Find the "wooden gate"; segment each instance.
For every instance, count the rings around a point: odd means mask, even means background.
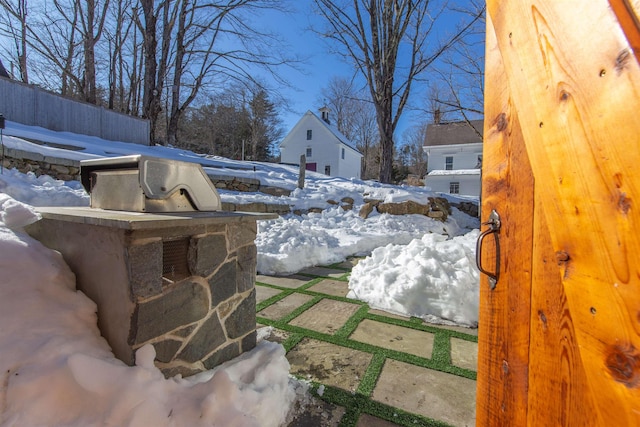
[[[494,209],[500,218],[500,230],[484,238],[480,255],[483,267],[492,273],[498,263],[498,280],[493,290],[486,275],[481,279],[477,403],[477,426],[640,426],[640,140],[640,1],[631,0],[489,0],[487,6],[485,110],[482,219],[486,221]]]

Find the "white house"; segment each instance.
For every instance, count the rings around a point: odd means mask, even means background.
[[[437,192],[475,196],[480,196],[481,180],[483,120],[473,120],[469,122],[440,123],[428,125],[426,135],[424,149],[428,157],[428,163],[427,174],[425,178],[425,185]]]
[[[301,155],[306,155],[306,169],[327,175],[348,178],[361,178],[361,164],[363,155],[358,151],[354,143],[350,141],[342,134],[338,130],[336,126],[331,124],[329,116],[330,111],[326,106],[320,109],[321,117],[310,111],[306,112],[280,144],[281,162],[291,164],[300,164]]]

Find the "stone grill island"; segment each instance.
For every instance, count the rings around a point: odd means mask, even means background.
[[[163,190],[150,199],[144,181],[150,170],[160,166],[160,172],[171,176],[170,169],[183,163],[130,155],[122,160],[108,159],[113,168],[90,164],[83,183],[91,193],[92,207],[37,208],[43,219],[27,227],[27,232],[48,247],[60,251],[76,276],[77,287],[96,303],[99,329],[117,357],[129,365],[133,364],[136,349],[151,343],[156,349],[156,364],[167,377],[179,374],[187,376],[212,368],[256,346],[255,282],[257,254],[255,240],[258,220],[273,219],[278,215],[197,210],[196,199],[215,205],[220,203],[215,188],[209,183],[213,196],[201,192],[195,197],[188,193],[204,183],[188,185],[172,185],[170,176],[164,178],[152,177]],[[91,190],[100,189],[105,190],[126,188],[124,197],[111,200],[114,194],[94,194]],[[139,210],[151,209],[152,213],[122,210],[123,199],[136,202]],[[163,198],[167,198],[170,209],[181,208],[181,212],[163,212]],[[104,204],[117,203],[118,210],[106,209]]]

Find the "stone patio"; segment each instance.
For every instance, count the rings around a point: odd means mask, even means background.
[[[292,374],[303,380],[311,381],[317,391],[313,403],[299,409],[288,427],[319,426],[385,427],[434,425],[475,426],[475,374],[477,363],[477,330],[456,326],[435,325],[369,308],[365,303],[345,298],[348,292],[348,275],[355,260],[337,265],[311,268],[289,277],[257,276],[258,327],[270,325],[273,329],[269,340],[280,342],[286,347]]]

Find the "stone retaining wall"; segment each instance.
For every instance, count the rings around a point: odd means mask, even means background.
[[[450,207],[453,206],[474,217],[478,217],[478,204],[471,202],[465,202],[450,204],[445,198],[435,197],[430,197],[427,204],[419,204],[415,202],[391,203],[384,203],[379,200],[367,200],[359,214],[365,219],[374,209],[381,213],[388,213],[393,215],[420,214],[445,221],[451,212]],[[4,168],[15,168],[24,173],[32,171],[37,175],[46,174],[60,180],[79,180],[79,161],[44,156],[20,150],[6,149]],[[253,178],[208,174],[215,187],[220,189],[243,192],[260,192],[278,197],[290,195],[290,190],[281,188],[261,185],[259,180]],[[281,215],[292,213],[290,205],[280,204],[257,202],[245,204],[238,204],[222,202],[222,210],[232,212],[275,213]],[[327,205],[339,205],[347,211],[353,208],[353,200],[349,198],[344,198],[339,202],[327,199]],[[300,215],[312,212],[322,212],[326,207],[314,207],[304,211],[296,209],[293,213]]]
[[[14,168],[23,173],[32,172],[37,176],[43,175],[48,175],[56,179],[67,181],[75,180],[79,180],[80,166],[79,161],[55,157],[45,156],[41,154],[5,147],[4,150],[4,158],[2,161],[3,167],[7,169]]]

